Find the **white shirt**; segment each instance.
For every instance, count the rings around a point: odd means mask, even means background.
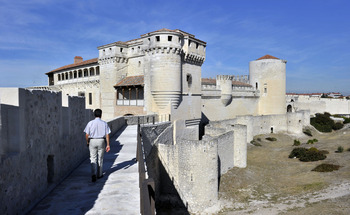
[[[89,138],[97,139],[100,138],[105,138],[106,135],[110,133],[111,133],[111,131],[106,122],[97,117],[93,120],[92,120],[89,122],[84,130],[85,133],[89,135]]]

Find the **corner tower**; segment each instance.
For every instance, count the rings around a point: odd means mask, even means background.
[[[249,65],[250,84],[258,90],[260,95],[258,111],[258,115],[279,114],[283,114],[286,112],[285,107],[286,80],[286,60],[282,60],[277,58],[270,55],[266,55],[254,61],[251,61]]]

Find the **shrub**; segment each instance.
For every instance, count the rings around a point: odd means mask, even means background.
[[[325,155],[325,154],[329,154],[329,151],[325,150],[319,150],[319,152]]]
[[[312,136],[312,134],[310,129],[303,129],[303,133],[309,136]]]
[[[311,140],[311,139],[307,141],[307,144],[313,144],[314,143],[313,140]]]
[[[317,116],[310,119],[310,124],[314,126],[318,131],[325,132],[331,132],[333,127],[335,123],[334,122],[330,117],[330,114],[328,113],[322,114],[318,113],[315,115]]]
[[[324,154],[320,152],[316,149],[317,150],[307,150],[307,151],[304,156],[300,157],[299,160],[303,162],[316,161],[320,160],[324,160],[326,158],[326,154],[325,156]]]
[[[305,154],[306,154],[307,149],[306,148],[298,147],[296,148],[294,148],[291,153],[290,152],[289,158],[295,158],[293,157],[299,158]]]
[[[334,130],[338,130],[344,127],[344,125],[342,123],[338,122],[336,123],[332,126],[333,131]]]
[[[314,144],[315,143],[319,141],[317,139],[313,139]]]
[[[342,153],[344,150],[345,149],[341,146],[340,145],[337,149],[336,153]]]
[[[345,124],[350,123],[350,118],[344,117],[343,116],[344,119],[343,124]]]
[[[319,165],[313,169],[312,170],[312,171],[321,172],[331,172],[335,170],[337,170],[341,167],[339,165],[327,164],[321,164]]]
[[[294,140],[294,142],[293,146],[299,146],[301,144],[299,140]]]
[[[264,139],[266,139],[267,140],[272,141],[276,141],[278,140],[274,137],[268,137]]]
[[[258,141],[261,141],[261,138],[257,138]]]
[[[249,142],[255,146],[263,146],[255,140],[251,140],[253,141]]]
[[[299,147],[294,149],[293,149],[289,156],[289,158],[295,158],[293,157],[299,158],[300,161],[306,162],[313,161],[324,160],[326,157],[326,155],[320,151],[316,150],[318,149],[314,147],[312,147],[309,149]]]

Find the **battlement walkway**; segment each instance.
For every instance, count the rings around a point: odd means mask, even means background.
[[[29,215],[44,214],[67,214],[71,215],[86,214],[112,214],[131,215],[140,214],[140,199],[138,182],[139,178],[137,164],[135,159],[136,155],[137,133],[137,125],[125,127],[116,133],[111,139],[111,152],[105,153],[104,162],[104,177],[96,181],[95,183],[91,182],[90,165],[90,159],[86,160],[68,177],[59,185],[30,212]]]

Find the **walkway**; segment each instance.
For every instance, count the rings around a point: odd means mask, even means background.
[[[91,182],[90,169],[90,162],[88,158],[67,178],[33,209],[29,214],[32,215],[39,215],[43,214],[47,215],[66,214],[72,215],[89,214],[93,215],[104,214],[109,214],[134,215],[139,214],[139,202],[138,171],[137,164],[135,160],[136,152],[137,130],[137,126],[128,126],[124,130],[120,131],[111,138],[111,152],[105,153],[104,164],[104,170],[105,174],[103,178],[99,179],[95,183]]]

